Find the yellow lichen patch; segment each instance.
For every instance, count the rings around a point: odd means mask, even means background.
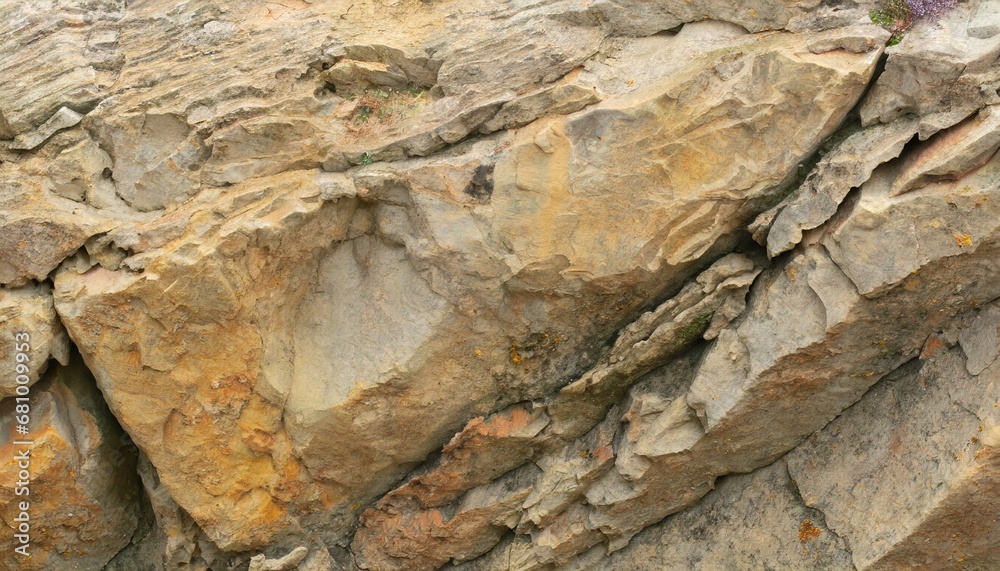
[[[954,237],[957,243],[961,247],[967,247],[972,245],[972,241],[971,237],[967,234],[963,234],[955,233]]]
[[[515,364],[521,364],[528,358],[537,355],[539,351],[550,349],[556,344],[560,343],[564,340],[558,336],[554,336],[547,332],[541,333],[534,333],[521,342],[513,342],[509,349],[511,362]]]
[[[820,535],[821,531],[818,527],[814,526],[809,519],[803,519],[798,535],[799,539],[804,542],[812,540],[816,538]]]
[[[525,359],[519,354],[517,344],[512,344],[509,350],[511,362],[515,364],[519,364],[523,363]]]

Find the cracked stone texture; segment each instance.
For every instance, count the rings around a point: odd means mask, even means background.
[[[886,49],[888,56],[885,69],[866,97],[860,109],[862,122],[867,126],[877,122],[887,123],[906,115],[915,115],[920,118],[919,137],[925,139],[940,130],[956,124],[975,113],[984,105],[1000,102],[997,90],[999,78],[993,65],[1000,52],[1000,35],[982,33],[980,26],[993,18],[977,18],[976,13],[997,11],[997,0],[979,0],[945,12],[939,20],[918,20],[900,43]]]
[[[11,47],[0,52],[0,72],[6,78],[0,90],[0,138],[9,139],[19,135],[27,135],[64,109],[84,114],[109,95],[124,56],[119,50],[119,22],[125,10],[124,0],[100,0],[92,2],[81,2],[61,0],[44,0],[30,3],[11,1],[0,2],[0,21],[4,21],[4,44]]]
[[[40,380],[50,363],[50,357],[63,365],[69,365],[70,343],[65,331],[55,312],[51,289],[48,285],[39,285],[18,288],[0,288],[0,327],[10,333],[0,339],[0,367],[10,373],[0,380],[0,398],[14,396],[19,385],[31,385]],[[16,356],[21,351],[29,357],[27,362],[19,363]],[[19,373],[29,378],[25,383],[17,383]],[[26,334],[28,339],[18,340],[17,334]]]
[[[940,180],[954,180],[982,166],[993,157],[1000,146],[1000,112],[996,106],[989,106],[984,108],[974,117],[946,131],[912,152],[909,160],[901,166],[902,170],[894,183],[890,194],[894,196],[920,188],[932,182]]]
[[[7,569],[41,570],[46,569],[99,569],[130,541],[139,519],[139,496],[141,490],[136,471],[136,447],[111,415],[82,360],[77,354],[67,365],[52,367],[41,382],[32,387],[27,435],[14,434],[14,424],[23,411],[16,411],[14,399],[5,399],[0,407],[0,431],[11,438],[3,442],[0,451],[5,459],[0,469],[0,539],[11,548],[0,554],[0,565]],[[30,532],[30,559],[24,559],[13,552],[20,501],[29,500]],[[30,449],[29,481],[27,494],[18,492],[19,468],[14,454]],[[15,444],[15,440],[33,442],[30,446]]]
[[[94,170],[56,198],[41,184],[31,189],[40,200],[62,200],[79,214],[112,226],[78,230],[65,245],[81,251],[55,275],[57,308],[121,423],[144,449],[173,498],[223,550],[291,547],[314,528],[328,541],[342,541],[361,511],[442,444],[472,416],[553,391],[596,360],[595,349],[654,296],[663,296],[736,243],[757,204],[778,194],[804,159],[841,123],[873,74],[885,33],[877,27],[852,28],[846,36],[870,39],[860,51],[835,49],[840,30],[754,36],[715,22],[648,39],[623,38],[614,49],[643,49],[663,59],[676,48],[690,54],[690,62],[632,78],[642,62],[602,57],[587,69],[609,31],[555,17],[562,4],[539,4],[528,9],[464,7],[465,19],[452,22],[441,7],[421,7],[412,24],[452,29],[455,40],[375,33],[367,6],[232,12],[208,2],[168,10],[141,3],[121,17],[118,50],[127,55],[116,85],[133,87],[107,96],[78,126],[56,135],[38,154],[13,156],[11,173],[53,155]],[[495,116],[507,123],[513,108],[523,128],[462,142]],[[242,54],[249,44],[285,54],[249,67]],[[117,202],[103,208],[90,200],[111,177]],[[366,90],[342,98],[344,75],[356,69]],[[598,98],[573,103],[574,94],[616,75]],[[524,63],[518,66],[481,65],[487,52]],[[721,170],[718,157],[737,154],[741,160]],[[756,133],[753,145],[739,143],[747,130]],[[821,37],[831,38],[828,50],[814,47]],[[714,42],[697,43],[721,30]]]
[[[907,142],[916,134],[918,121],[914,118],[904,118],[888,124],[876,124],[850,135],[822,158],[801,186],[777,206],[761,214],[751,227],[755,239],[767,248],[768,256],[772,258],[791,249],[801,242],[803,233],[822,225],[833,216],[850,191],[868,180],[875,168],[899,156]]]
[[[930,363],[960,349],[965,358],[952,377],[989,375],[996,366],[1000,161],[996,156],[1000,39],[994,31],[998,0],[979,0],[917,25],[897,47],[867,16],[877,2],[784,1],[751,7],[713,0],[468,2],[360,1],[259,3],[237,7],[215,0],[181,4],[62,1],[37,4],[0,1],[7,28],[0,56],[0,209],[0,315],[7,331],[21,320],[40,342],[31,374],[40,376],[49,357],[66,362],[65,327],[116,419],[144,453],[137,468],[148,503],[133,501],[113,520],[89,520],[112,540],[87,564],[108,569],[247,566],[355,569],[602,569],[636,560],[686,566],[706,539],[669,526],[721,511],[746,539],[704,553],[705,560],[797,566],[818,553],[834,568],[864,560],[884,566],[946,560],[919,542],[940,537],[956,509],[989,509],[989,469],[951,472],[939,511],[917,521],[888,554],[849,538],[851,516],[849,501],[833,506],[825,523],[792,495],[780,457],[799,458],[832,418],[856,414],[873,385],[917,356]],[[968,561],[989,566],[994,537],[969,529]],[[773,527],[775,558],[767,560],[748,534]],[[118,476],[105,465],[82,493],[95,495]],[[88,408],[66,401],[58,413],[78,420]],[[947,424],[944,443],[966,428]],[[754,509],[772,493],[784,503]]]
[[[681,353],[700,337],[713,337],[713,316],[718,316],[720,327],[742,310],[747,289],[758,271],[751,260],[735,254],[718,261],[678,295],[642,317],[623,331],[616,351],[545,404],[549,414],[538,408],[516,407],[485,419],[473,419],[442,451],[438,465],[383,497],[373,509],[365,511],[352,546],[362,567],[386,569],[433,569],[450,560],[465,561],[484,553],[500,540],[506,529],[549,526],[559,514],[581,499],[587,488],[609,468],[614,456],[612,442],[622,410],[601,421],[611,403],[619,399],[626,388],[653,369]],[[509,486],[496,487],[505,478],[518,482],[519,500],[511,504]],[[525,553],[541,561],[546,556]],[[650,414],[639,405],[637,414]],[[650,407],[664,404],[655,398]],[[480,498],[469,507],[470,498]]]
[[[695,507],[669,518],[636,536],[627,548],[615,553],[608,559],[607,568],[616,571],[703,569],[851,569],[851,561],[843,540],[825,528],[822,513],[803,504],[783,462],[779,461],[752,473],[727,477]]]
[[[941,568],[990,569],[1000,564],[1000,499],[995,492],[1000,481],[1000,410],[1000,369],[995,362],[975,375],[965,370],[967,357],[961,348],[943,346],[923,359],[909,363],[886,378],[848,411],[789,455],[789,468],[807,504],[823,512],[830,527],[849,541],[857,569]],[[992,315],[996,303],[981,311]]]

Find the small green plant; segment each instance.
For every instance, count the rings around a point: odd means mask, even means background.
[[[906,0],[885,0],[880,10],[872,11],[869,15],[872,22],[883,27],[891,33],[887,46],[892,46],[901,42],[904,34],[912,25],[912,17]]]
[[[354,123],[363,123],[367,122],[373,112],[372,107],[366,105],[362,105],[358,107],[357,114],[354,119]]]
[[[369,152],[366,152],[361,155],[360,162],[360,166],[367,166],[373,164],[373,158]]]
[[[359,96],[353,96],[349,99],[356,102],[352,122],[356,125],[366,124],[374,118],[381,123],[397,121],[404,118],[426,102],[426,92],[418,88],[397,89],[384,87],[366,89]]]
[[[869,15],[872,22],[881,26],[891,33],[887,46],[893,46],[902,41],[904,35],[917,20],[935,18],[957,5],[958,0],[884,0],[880,9],[872,11]]]

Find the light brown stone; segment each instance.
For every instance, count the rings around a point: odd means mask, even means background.
[[[783,462],[778,461],[751,474],[728,476],[697,505],[648,528],[634,538],[628,547],[608,557],[606,567],[618,571],[644,571],[700,568],[749,570],[767,567],[782,568],[844,570],[853,568],[843,540],[826,528],[820,512],[809,509],[803,504]]]
[[[183,163],[193,140],[222,119],[223,106],[204,110],[204,122],[174,110],[187,95],[167,95],[168,78],[140,97],[164,96],[158,109],[142,116],[112,111],[131,101],[125,95],[107,100],[86,122],[114,159],[116,192],[134,208],[145,210],[129,185],[153,176],[168,212],[151,222],[122,224],[92,244],[108,258],[85,274],[63,271],[57,277],[57,306],[122,423],[146,451],[173,497],[223,549],[248,549],[286,539],[290,543],[321,519],[330,538],[343,537],[358,512],[470,417],[516,398],[510,388],[541,396],[590,358],[574,353],[606,335],[651,292],[675,287],[705,257],[730,247],[744,222],[749,202],[780,188],[796,165],[841,121],[873,71],[878,52],[812,54],[792,35],[778,34],[753,43],[744,56],[716,50],[693,60],[690,68],[566,117],[556,117],[431,158],[325,174],[294,157],[318,157],[309,132],[338,137],[337,120],[311,90],[297,99],[274,91],[275,123],[265,115],[240,121],[204,139],[214,150],[201,172],[241,174],[214,182],[236,185],[190,194],[198,176],[158,170],[158,164],[197,169],[200,162]],[[365,146],[425,124],[445,143],[459,140],[492,116],[502,103],[502,74],[488,77],[493,95],[444,97],[410,119],[359,134]],[[444,94],[486,80],[457,75],[460,57],[437,72]],[[730,125],[721,120],[737,103],[769,102]],[[754,147],[737,149],[735,134],[753,124],[763,138]],[[472,113],[440,124],[438,112],[462,103]],[[234,148],[238,130],[267,157]],[[195,74],[184,79],[189,90],[218,89]],[[152,72],[139,63],[122,71],[128,82]],[[741,165],[719,171],[714,159],[736,154]],[[383,146],[370,152],[375,159],[404,158]],[[621,144],[594,146],[594,130]],[[144,144],[155,150],[152,162],[139,161]],[[130,31],[143,16],[140,10],[122,24]],[[312,110],[320,114],[300,121],[289,116]],[[112,245],[128,253],[120,259],[104,248]],[[243,42],[238,34],[210,41]],[[144,131],[151,120],[169,124]],[[638,196],[632,188],[658,189]],[[181,449],[197,460],[181,461]],[[767,141],[783,140],[780,152]],[[661,115],[662,128],[648,121]]]
[[[975,376],[966,373],[960,349],[938,351],[930,359],[909,364],[875,386],[864,398],[790,455],[789,466],[807,504],[822,511],[830,527],[849,541],[857,569],[940,568],[990,568],[1000,561],[996,547],[1000,538],[1000,503],[994,491],[1000,482],[996,434],[1000,415],[994,405],[1000,398],[996,365]]]
[[[0,452],[4,458],[0,473],[0,538],[8,547],[0,557],[3,568],[32,570],[100,568],[130,541],[137,524],[140,487],[135,469],[137,450],[109,412],[78,355],[68,366],[53,367],[42,381],[32,388],[28,403],[29,433],[22,436],[14,431],[21,414],[13,397],[0,403],[0,428],[5,436]],[[13,535],[19,533],[17,517],[22,511],[28,515],[30,526],[27,558],[15,552],[14,547],[21,544]],[[20,479],[21,462],[28,463],[29,480]],[[20,510],[22,501],[28,501],[28,510]],[[18,458],[23,452],[30,458],[26,461]]]
[[[938,503],[913,490],[906,499],[916,506],[883,545],[850,499],[830,507],[826,524],[798,502],[778,459],[818,456],[809,437],[839,414],[864,427],[872,416],[870,387],[907,360],[921,358],[942,383],[935,406],[972,395],[968,377],[987,379],[997,365],[998,160],[993,108],[1000,102],[993,0],[958,6],[934,21],[917,22],[899,45],[882,50],[890,32],[870,23],[876,0],[790,0],[755,6],[709,1],[295,1],[238,6],[212,0],[168,6],[155,2],[4,3],[0,13],[11,28],[0,50],[0,319],[6,330],[29,328],[34,341],[29,376],[65,376],[65,329],[93,372],[104,400],[145,455],[123,474],[101,468],[84,482],[56,488],[56,468],[107,451],[75,435],[116,433],[72,391],[42,379],[38,440],[55,453],[41,484],[86,505],[90,520],[65,523],[41,568],[61,568],[74,548],[88,553],[84,565],[109,568],[604,569],[617,566],[809,566],[803,558],[820,554],[824,565],[993,564],[993,532],[961,527],[969,542],[940,535],[959,512],[989,514],[995,503],[989,452],[996,438],[985,419],[975,464],[899,438],[918,464],[939,460],[944,482]],[[905,405],[942,423],[940,442],[950,452],[969,430],[961,410],[936,409],[916,394]],[[731,546],[670,527],[641,531],[666,520],[700,523],[724,511]],[[107,491],[107,484],[141,474],[148,500],[131,504]],[[872,426],[879,437],[908,423],[907,411]],[[847,481],[863,464],[844,456],[834,471]],[[966,562],[926,545],[960,547]],[[858,452],[877,465],[886,446]],[[816,473],[802,487],[830,488]],[[758,530],[773,529],[766,541],[753,541]],[[890,510],[868,497],[881,518]]]
[[[70,354],[69,340],[55,312],[50,288],[41,285],[12,289],[0,288],[0,325],[6,333],[0,340],[0,366],[6,374],[0,380],[0,398],[15,396],[18,386],[29,386],[38,381],[49,365],[50,358],[68,366]],[[19,353],[25,354],[24,363],[18,360]],[[28,378],[23,382],[19,382],[19,375],[24,375]]]

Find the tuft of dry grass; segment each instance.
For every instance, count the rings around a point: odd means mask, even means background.
[[[364,135],[373,134],[413,116],[428,104],[427,91],[417,88],[396,89],[387,87],[365,89],[360,95],[353,98],[353,108],[348,117],[348,129],[358,135]]]

